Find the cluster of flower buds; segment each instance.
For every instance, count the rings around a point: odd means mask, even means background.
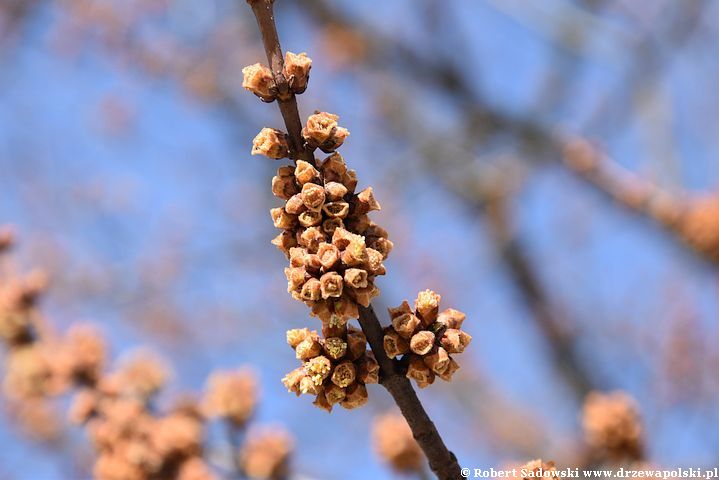
[[[295,54],[291,52],[286,52],[282,73],[287,82],[289,92],[279,92],[272,71],[267,66],[257,63],[243,68],[243,87],[254,94],[262,100],[266,102],[271,102],[282,95],[293,94],[302,94],[306,89],[308,84],[312,61],[305,53]]]
[[[302,136],[308,147],[313,150],[317,148],[326,153],[331,153],[341,146],[349,135],[349,130],[338,125],[339,116],[331,113],[317,111],[312,115],[310,115],[306,124],[302,131]]]
[[[238,459],[241,471],[248,478],[256,480],[275,480],[288,478],[289,461],[294,448],[294,442],[290,434],[280,427],[265,427],[263,428],[253,428],[249,430],[246,441],[240,450]]]
[[[471,336],[460,329],[465,318],[465,314],[452,308],[439,312],[440,295],[429,289],[419,293],[415,303],[414,312],[406,300],[398,307],[389,309],[392,325],[386,328],[383,341],[385,350],[389,358],[401,357],[401,361],[407,365],[407,377],[414,380],[421,389],[433,383],[436,376],[448,382],[459,368],[458,363],[449,355],[462,353],[471,341]]]
[[[63,337],[39,335],[47,329],[44,319],[36,307],[36,303],[47,285],[47,275],[38,270],[26,275],[14,277],[4,282],[0,290],[0,338],[7,349],[3,390],[8,399],[39,405],[45,397],[60,394],[75,385],[92,383],[97,380],[105,362],[105,343],[98,331],[88,325],[73,325]]]
[[[136,480],[147,480],[165,478],[211,480],[216,477],[202,459],[202,446],[205,420],[194,401],[181,401],[166,414],[158,414],[151,411],[150,406],[152,399],[163,386],[167,376],[167,369],[160,359],[143,351],[131,357],[117,371],[107,374],[78,392],[75,396],[69,414],[72,421],[79,424],[84,424],[98,456],[93,469],[94,478],[124,478]]]
[[[614,460],[640,460],[643,455],[643,431],[637,403],[631,396],[621,391],[616,391],[609,393],[592,392],[586,397],[583,409],[582,422],[587,442],[599,456],[606,456]]]
[[[275,226],[283,230],[272,242],[285,253],[291,264],[284,270],[288,281],[288,293],[311,308],[312,315],[321,319],[324,324],[345,325],[349,319],[358,318],[360,305],[366,307],[379,292],[374,283],[375,277],[387,273],[383,263],[393,246],[385,230],[369,220],[367,213],[381,208],[369,187],[355,194],[357,182],[354,170],[348,170],[343,159],[337,152],[327,157],[317,168],[301,159],[295,167],[281,167],[272,182],[273,193],[286,201],[285,206],[272,209],[271,214]]]
[[[75,324],[63,335],[55,335],[47,325],[36,304],[47,283],[46,275],[38,271],[19,277],[3,264],[0,273],[0,339],[7,348],[3,387],[9,409],[26,432],[37,438],[48,440],[59,438],[61,426],[50,401],[51,396],[72,390],[75,394],[69,410],[69,418],[73,423],[84,425],[97,454],[92,477],[107,480],[213,480],[217,477],[203,459],[203,440],[206,423],[211,418],[220,418],[236,430],[244,428],[252,416],[257,403],[257,384],[254,374],[246,368],[225,372],[215,372],[209,378],[202,403],[183,397],[169,411],[159,412],[152,408],[153,402],[169,377],[169,366],[149,350],[138,350],[127,355],[113,371],[106,371],[107,348],[104,339],[92,325]],[[286,473],[293,443],[289,434],[274,429],[274,435],[246,435],[245,444],[235,453],[245,476],[259,480],[273,480]],[[12,230],[0,227],[0,254],[6,253],[13,244]]]
[[[302,361],[302,366],[287,374],[282,381],[288,391],[297,395],[308,394],[315,396],[314,405],[330,412],[334,405],[338,404],[347,409],[356,408],[366,404],[368,396],[365,384],[379,383],[379,366],[371,351],[367,351],[367,340],[362,332],[352,327],[344,326],[325,327],[323,339],[317,332],[306,329],[292,329],[287,332],[287,342],[295,351],[297,358]]]
[[[378,456],[396,471],[403,473],[415,473],[422,472],[425,457],[417,442],[413,437],[412,432],[404,417],[399,413],[382,415],[376,418],[373,424],[372,437],[375,450]]]
[[[204,403],[204,410],[208,417],[225,419],[235,428],[244,427],[253,415],[257,402],[257,383],[254,373],[246,367],[231,371],[219,371],[212,374],[208,379]]]

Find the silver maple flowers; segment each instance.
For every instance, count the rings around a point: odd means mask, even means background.
[[[379,383],[379,366],[371,351],[367,351],[367,342],[363,333],[352,327],[344,326],[324,329],[324,338],[315,331],[307,329],[292,329],[287,332],[287,342],[295,351],[297,359],[302,360],[302,365],[285,376],[282,380],[288,391],[297,395],[308,394],[315,396],[314,405],[330,412],[334,405],[338,404],[347,409],[353,409],[364,405],[368,399],[366,384]]]
[[[407,367],[407,377],[415,381],[420,388],[424,388],[433,383],[436,376],[448,382],[459,368],[458,364],[450,355],[462,353],[471,341],[472,337],[461,329],[466,314],[454,309],[449,309],[439,312],[440,295],[430,290],[426,290],[419,293],[413,310],[406,301],[396,308],[388,308],[392,325],[386,328],[383,343],[386,354],[392,359],[400,357]]]
[[[310,116],[301,131],[297,127],[292,142],[285,132],[266,127],[254,138],[252,152],[275,159],[290,158],[295,164],[279,167],[271,183],[272,194],[284,201],[284,205],[270,209],[271,222],[281,231],[271,242],[288,257],[289,264],[284,270],[291,296],[309,307],[312,315],[322,321],[321,333],[306,328],[288,330],[287,339],[301,365],[281,379],[289,392],[315,396],[314,405],[330,412],[335,404],[351,410],[367,402],[366,384],[379,383],[380,369],[363,332],[349,325],[350,320],[359,318],[361,309],[369,307],[372,299],[379,295],[376,278],[387,273],[383,262],[394,247],[386,231],[369,218],[369,213],[382,209],[371,186],[359,191],[356,172],[348,168],[343,157],[336,151],[349,136],[349,131],[338,124],[339,116],[330,113],[317,111]],[[465,315],[451,308],[439,313],[439,296],[429,290],[419,293],[414,312],[407,303],[390,311],[392,326],[385,328],[384,347],[389,358],[403,364],[409,378],[423,388],[432,383],[437,375],[448,382],[459,366],[450,355],[461,353],[472,339],[460,328]],[[288,52],[278,79],[287,81],[291,95],[280,98],[272,81],[272,72],[258,64],[244,68],[245,87],[265,101],[273,94],[280,102],[293,101],[291,94],[302,93],[307,86],[311,60],[304,54],[296,55]],[[323,159],[315,158],[313,153],[318,149],[329,155]]]
[[[376,277],[387,273],[383,263],[392,248],[386,231],[368,219],[368,212],[380,209],[380,205],[374,198],[371,187],[355,194],[355,174],[348,170],[342,157],[336,151],[316,166],[298,159],[295,169],[289,166],[279,168],[272,182],[273,193],[286,201],[284,206],[270,210],[273,225],[282,231],[272,242],[288,257],[289,265],[285,270],[289,292],[293,298],[306,304],[323,323],[340,326],[359,316],[359,306],[368,307],[372,299],[380,293],[374,282]]]
[[[268,67],[259,63],[243,67],[242,73],[243,75],[243,81],[242,86],[265,102],[271,102],[280,97],[273,73]],[[291,52],[286,52],[282,74],[287,83],[289,92],[282,92],[285,96],[289,93],[294,94],[300,94],[304,92],[308,84],[312,61],[305,53],[295,54]]]

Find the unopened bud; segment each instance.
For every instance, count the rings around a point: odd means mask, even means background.
[[[251,92],[263,100],[270,102],[274,100],[275,96],[273,92],[274,88],[274,80],[271,70],[267,67],[259,63],[247,66],[242,69],[243,79],[243,88]]]
[[[288,157],[290,150],[289,140],[286,134],[279,130],[271,128],[263,128],[254,139],[251,154],[256,155],[260,154],[273,159],[280,159]]]
[[[304,53],[296,54],[288,51],[285,54],[283,73],[288,82],[289,86],[293,93],[300,94],[306,90],[309,78],[309,74],[312,66],[312,60]]]

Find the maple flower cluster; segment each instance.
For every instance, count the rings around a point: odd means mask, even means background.
[[[412,434],[411,430],[403,416],[398,413],[390,413],[374,418],[372,429],[372,436],[374,448],[379,457],[396,471],[408,474],[422,472],[425,460],[421,449]]]
[[[593,391],[587,395],[583,408],[582,423],[588,445],[593,448],[596,453],[614,459],[640,460],[644,450],[643,429],[637,402],[629,395],[622,391],[604,393]]]
[[[282,232],[271,242],[286,255],[290,265],[285,269],[289,292],[293,298],[306,304],[322,324],[321,335],[307,328],[287,331],[287,341],[303,364],[285,376],[282,381],[291,393],[315,395],[314,405],[329,411],[337,404],[349,409],[361,406],[367,401],[366,384],[378,382],[379,368],[362,332],[348,325],[380,292],[374,280],[387,272],[383,263],[393,248],[386,231],[370,219],[368,214],[381,208],[370,186],[357,192],[357,172],[348,168],[342,156],[336,151],[348,137],[349,131],[338,124],[339,116],[325,112],[314,112],[301,130],[301,139],[293,139],[287,134],[274,128],[263,128],[253,141],[252,154],[261,154],[273,159],[292,158],[295,164],[280,167],[272,180],[272,193],[284,201],[284,205],[270,210],[273,225]],[[407,375],[421,387],[432,384],[436,375],[448,382],[459,366],[450,355],[461,353],[472,339],[461,327],[465,314],[451,308],[438,313],[440,296],[428,290],[419,295],[413,312],[407,303],[390,311],[392,325],[385,330],[384,345],[387,355],[406,363]],[[265,101],[284,100],[278,91],[272,71],[261,63],[244,68],[243,86]],[[306,89],[311,60],[288,52],[282,72],[293,95]],[[318,149],[330,155],[320,161],[311,153]]]
[[[388,309],[393,324],[386,328],[383,341],[385,350],[389,358],[401,357],[407,366],[407,377],[414,380],[421,389],[433,383],[436,376],[448,382],[459,368],[458,364],[450,355],[462,353],[471,341],[472,337],[461,329],[466,316],[463,312],[449,308],[439,313],[440,295],[430,290],[419,292],[413,311],[406,300],[398,307]]]
[[[317,332],[306,329],[292,329],[287,332],[287,342],[295,350],[297,358],[302,361],[302,366],[287,374],[282,380],[288,391],[298,395],[303,394],[315,395],[314,405],[330,412],[334,405],[338,404],[347,409],[353,409],[366,404],[368,396],[365,384],[379,383],[379,366],[372,352],[367,350],[367,343],[365,335],[355,328],[342,326],[333,328],[326,332],[325,338],[320,337]]]
[[[47,324],[37,304],[48,284],[47,275],[37,270],[25,275],[16,274],[4,261],[14,242],[14,232],[8,227],[0,227],[0,347],[5,351],[2,389],[8,408],[29,435],[47,440],[57,440],[61,434],[58,413],[52,407],[51,398],[64,393],[73,393],[68,415],[71,422],[83,426],[92,444],[95,456],[92,467],[93,477],[105,480],[158,480],[171,478],[179,480],[213,480],[218,478],[205,459],[204,437],[209,419],[219,419],[235,430],[244,430],[250,422],[258,402],[258,386],[254,374],[247,368],[211,373],[201,402],[189,397],[180,397],[168,411],[158,411],[153,404],[169,377],[169,368],[164,361],[148,350],[140,350],[127,357],[113,370],[106,370],[108,349],[100,332],[90,324],[74,324],[63,334],[56,333]],[[234,453],[238,468],[248,479],[267,480],[286,477],[294,445],[291,436],[277,427],[267,431],[252,427]]]

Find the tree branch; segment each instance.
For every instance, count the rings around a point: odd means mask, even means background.
[[[389,391],[412,430],[413,436],[424,452],[429,462],[431,470],[441,479],[456,479],[461,478],[460,467],[454,454],[448,450],[434,424],[428,415],[401,366],[395,361],[388,358],[384,350],[383,341],[383,330],[372,306],[366,308],[360,306],[360,315],[359,322],[371,348],[380,366],[381,378],[380,383]]]
[[[415,439],[427,457],[431,469],[440,480],[456,480],[462,478],[458,462],[454,454],[448,450],[434,424],[428,415],[405,374],[399,362],[389,359],[384,350],[383,341],[383,329],[372,307],[360,307],[359,323],[380,366],[380,384],[388,390],[409,425]],[[274,0],[248,0],[257,20],[261,32],[266,53],[277,86],[279,107],[293,144],[302,158],[311,162],[313,155],[304,145],[301,135],[301,123],[295,97],[290,91],[282,71],[283,61],[281,48],[275,25],[273,10]]]
[[[284,60],[274,20],[273,5],[274,0],[248,0],[257,21],[261,34],[269,65],[272,70],[277,90],[277,102],[289,135],[294,156],[314,165],[314,155],[306,146],[301,135],[302,126],[295,95],[290,89],[288,82],[283,73]]]

